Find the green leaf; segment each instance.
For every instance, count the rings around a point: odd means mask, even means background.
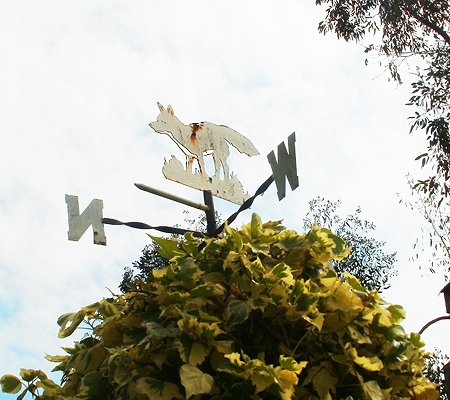
[[[392,317],[393,317],[395,322],[400,322],[405,319],[405,310],[399,305],[391,305],[387,308],[391,313]]]
[[[261,219],[259,215],[255,213],[252,214],[250,229],[251,233],[251,237],[254,239],[259,237],[261,236],[263,232],[263,228]]]
[[[79,312],[65,314],[59,317],[57,321],[58,325],[61,327],[58,334],[58,338],[64,338],[70,336],[75,330],[78,326],[83,320],[85,316],[85,312],[83,310],[77,311]]]
[[[204,273],[199,268],[195,262],[190,256],[186,258],[182,259],[178,265],[179,269],[176,274],[176,278],[184,282],[187,282],[191,280],[196,280]]]
[[[212,376],[208,374],[204,373],[197,367],[189,364],[184,364],[180,369],[180,376],[181,382],[184,387],[186,391],[186,398],[188,399],[193,395],[210,393],[214,386],[214,380]]]
[[[386,329],[386,330],[385,334],[386,338],[392,341],[393,340],[401,340],[406,338],[406,334],[402,326],[398,325],[393,325]]]
[[[61,362],[65,361],[69,359],[69,356],[65,355],[58,355],[54,356],[50,355],[46,355],[44,358],[49,361],[52,362]]]
[[[38,377],[41,379],[46,378],[46,375],[41,370],[27,369],[20,369],[20,375],[24,381],[29,382]]]
[[[240,300],[231,300],[228,305],[226,309],[226,323],[229,328],[233,326],[238,325],[247,320],[249,316],[251,311],[251,306],[246,303]]]
[[[194,342],[191,347],[189,357],[189,364],[192,365],[196,366],[202,364],[205,359],[207,355],[207,350],[202,344],[198,342]]]
[[[291,357],[280,356],[280,367],[283,369],[290,370],[288,371],[293,371],[297,374],[299,374],[307,364],[307,362],[306,361],[302,361],[299,363],[294,359]]]
[[[373,371],[371,372],[380,371],[383,367],[383,362],[376,356],[368,357],[362,356],[358,356],[357,350],[355,348],[351,348],[347,351],[351,357],[356,364],[368,371]]]
[[[173,383],[160,381],[156,379],[148,378],[141,378],[136,381],[136,383],[133,389],[139,395],[144,395],[150,400],[164,400],[181,399],[182,397],[180,394],[178,386]]]
[[[46,377],[44,378],[40,378],[40,379],[36,384],[36,386],[41,388],[45,390],[45,394],[51,396],[57,394],[62,391],[62,388],[52,380]]]
[[[217,283],[213,283],[209,282],[198,286],[193,289],[192,289],[190,293],[192,297],[211,297],[220,296],[226,293],[226,292],[225,288],[221,285]]]
[[[146,328],[147,335],[154,338],[175,338],[179,336],[179,329],[175,327],[165,327],[155,322],[149,322],[145,324]]]
[[[191,256],[193,257],[197,256],[198,252],[199,252],[198,247],[199,243],[199,239],[194,236],[192,232],[189,232],[184,235],[185,239],[185,240],[182,244],[182,246],[183,250]]]
[[[236,251],[239,252],[242,250],[243,246],[243,242],[242,237],[240,233],[227,225],[226,224],[225,229],[226,234],[230,236],[233,242]]]
[[[159,251],[161,256],[169,260],[175,257],[179,256],[183,256],[185,253],[180,249],[176,240],[167,239],[160,237],[148,235],[151,239],[157,243],[160,247]]]
[[[268,275],[272,275],[276,277],[278,281],[279,280],[282,280],[285,284],[289,286],[293,286],[295,283],[295,281],[292,274],[291,269],[288,265],[283,262],[279,263],[272,269]]]
[[[377,381],[372,380],[372,381],[365,382],[362,384],[364,392],[369,400],[383,400],[383,394],[379,385]]]
[[[328,369],[327,366],[330,363],[322,362],[321,365],[315,366],[309,369],[306,377],[304,383],[305,385],[311,382],[314,388],[321,398],[329,398],[330,394],[330,390],[334,392],[336,384],[338,381],[337,377],[332,374]]]
[[[362,286],[359,280],[354,276],[347,272],[344,272],[344,278],[354,290],[365,293],[368,290],[363,286]]]
[[[412,332],[410,335],[410,339],[412,344],[418,348],[421,348],[425,346],[425,344],[423,340],[421,338],[420,334]]]
[[[12,394],[18,393],[22,387],[22,383],[21,383],[20,379],[13,375],[8,374],[4,374],[0,379],[0,383],[2,392]]]
[[[198,314],[200,318],[202,321],[211,322],[219,322],[221,321],[217,316],[211,315],[199,309],[198,312]]]

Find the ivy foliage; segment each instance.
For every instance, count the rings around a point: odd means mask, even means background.
[[[247,399],[356,399],[439,399],[434,385],[423,376],[424,358],[423,343],[417,334],[407,335],[399,324],[405,316],[401,306],[386,304],[376,291],[369,291],[348,273],[342,279],[328,266],[331,262],[342,259],[350,253],[343,240],[328,230],[314,226],[305,234],[301,235],[280,225],[280,221],[263,223],[255,213],[250,223],[239,230],[228,227],[221,238],[206,239],[206,246],[199,251],[199,240],[188,234],[183,242],[153,237],[170,263],[165,269],[153,269],[149,282],[141,281],[135,290],[105,299],[59,318],[59,337],[68,337],[81,325],[91,326],[91,332],[62,355],[45,357],[58,365],[53,370],[64,372],[61,385],[56,384],[40,370],[20,370],[20,377],[6,375],[1,378],[2,391],[9,393],[30,392],[40,400],[111,399],[163,400],[180,399],[242,400]]]

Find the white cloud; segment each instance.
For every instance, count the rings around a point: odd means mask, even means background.
[[[398,207],[395,192],[406,189],[404,175],[417,167],[412,158],[421,151],[422,140],[408,136],[405,103],[408,88],[395,88],[381,79],[373,79],[375,70],[364,66],[362,48],[319,35],[315,28],[322,12],[313,6],[293,1],[172,1],[105,2],[14,2],[4,6],[0,18],[0,90],[2,156],[0,174],[0,270],[2,278],[0,289],[0,324],[0,374],[17,371],[19,367],[47,367],[41,357],[45,352],[57,354],[61,341],[56,339],[56,317],[109,294],[105,287],[115,290],[124,268],[137,258],[148,239],[143,232],[123,227],[107,227],[108,247],[94,246],[88,233],[78,243],[68,242],[65,193],[78,195],[83,209],[93,197],[104,199],[104,216],[159,225],[183,224],[182,206],[137,190],[132,183],[141,182],[201,202],[201,193],[164,179],[161,172],[163,159],[178,151],[165,136],[154,134],[147,125],[158,115],[156,101],[172,105],[180,119],[186,123],[205,120],[229,125],[252,139],[262,156],[250,158],[232,152],[230,164],[251,194],[271,173],[265,155],[296,130],[300,187],[279,203],[274,186],[251,207],[266,219],[285,219],[285,225],[299,229],[309,200],[317,195],[342,199],[344,210],[350,212],[361,204],[367,218],[375,221],[381,238],[386,240],[392,251],[398,250],[400,275],[387,295],[389,300],[407,303],[408,327],[415,330],[443,301],[435,296],[438,283],[419,280],[415,266],[407,262],[419,221]],[[237,209],[226,201],[216,200],[216,208],[225,217]],[[432,346],[439,343],[445,351],[444,333],[434,331],[429,340]],[[414,294],[402,296],[405,287],[422,290],[420,298]],[[234,225],[249,219],[249,210]]]

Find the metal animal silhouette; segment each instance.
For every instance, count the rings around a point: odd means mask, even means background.
[[[227,163],[227,159],[230,154],[229,143],[240,152],[250,156],[257,156],[259,153],[252,143],[244,136],[229,127],[222,125],[218,125],[208,122],[192,123],[188,125],[183,124],[175,115],[173,109],[170,105],[166,109],[158,102],[157,104],[160,111],[156,121],[149,123],[150,127],[159,133],[166,134],[174,141],[188,151],[189,155],[185,153],[188,159],[187,164],[191,166],[193,159],[197,159],[201,174],[206,174],[204,159],[205,152],[211,151],[214,163],[215,173],[214,177],[219,178],[221,167],[223,170],[224,181],[230,178],[229,167]]]

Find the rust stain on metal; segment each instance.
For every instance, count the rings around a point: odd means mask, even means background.
[[[204,126],[203,122],[199,123],[193,123],[189,125],[191,130],[190,140],[193,145],[196,146],[198,145],[198,141],[197,132],[203,130],[203,126]]]
[[[192,171],[192,167],[195,159],[196,159],[195,156],[188,156],[187,159],[187,168],[191,171]]]

